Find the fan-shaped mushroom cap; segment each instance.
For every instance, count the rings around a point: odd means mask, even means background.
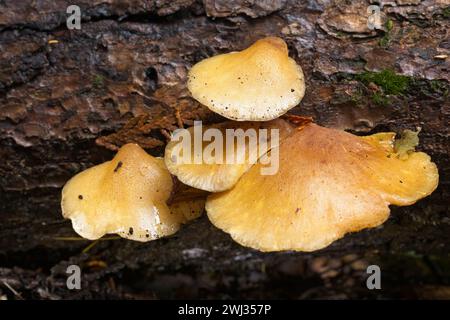
[[[297,105],[304,96],[305,88],[303,71],[295,61],[289,57],[286,43],[282,39],[275,37],[268,37],[258,41],[248,48],[242,51],[218,55],[204,60],[193,66],[189,73],[188,88],[195,99],[215,112],[230,119],[242,121],[258,121],[275,119]]]
[[[238,182],[232,190],[208,196],[206,207],[208,216],[214,225],[231,234],[234,240],[244,245],[264,251],[292,250],[311,251],[323,248],[348,233],[380,225],[389,217],[389,204],[409,205],[428,195],[438,186],[438,172],[436,166],[424,152],[412,152],[403,159],[399,159],[392,146],[393,134],[381,134],[363,138],[345,132],[310,124],[282,141],[279,147],[280,165],[277,175],[267,176],[260,175],[259,163],[254,165]]]
[[[178,178],[183,183],[198,189],[214,192],[224,191],[232,187],[238,180],[259,158],[249,157],[250,153],[258,153],[261,144],[257,144],[256,149],[249,143],[250,139],[245,139],[244,143],[238,143],[238,139],[234,139],[232,146],[236,155],[242,150],[245,152],[245,161],[237,163],[219,163],[214,159],[219,156],[216,152],[212,155],[204,151],[212,142],[202,140],[201,150],[203,157],[201,163],[195,163],[194,159],[195,155],[194,140],[194,127],[187,129],[189,133],[191,149],[191,155],[188,162],[180,162],[179,156],[183,156],[182,152],[178,155],[176,147],[184,141],[172,141],[167,144],[165,151],[165,163],[170,172]],[[281,119],[277,119],[269,122],[233,122],[229,121],[219,124],[203,128],[204,133],[210,128],[219,129],[223,138],[220,145],[223,151],[223,156],[226,158],[230,144],[227,148],[226,129],[242,129],[244,133],[249,129],[254,129],[256,133],[256,140],[262,138],[259,129],[267,129],[267,137],[270,141],[264,140],[267,144],[267,150],[278,145],[279,141],[283,139],[287,136],[294,130],[291,124]],[[272,139],[272,129],[278,129],[278,135],[279,139]]]
[[[166,168],[162,159],[155,158],[148,154],[136,144],[128,144],[123,146],[112,160],[88,169],[78,174],[68,181],[63,189],[61,203],[63,216],[72,220],[72,224],[75,231],[84,238],[97,239],[108,233],[116,233],[125,238],[140,241],[148,241],[175,233],[179,228],[180,223],[185,218],[177,214],[171,214],[166,202],[171,194],[173,184],[171,175]]]

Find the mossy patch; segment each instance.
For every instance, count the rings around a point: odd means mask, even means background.
[[[382,106],[388,105],[391,101],[390,96],[397,96],[404,95],[408,90],[413,82],[413,79],[407,76],[397,74],[392,70],[387,69],[380,72],[366,72],[356,75],[356,80],[361,81],[365,86],[376,85],[380,90],[372,93],[370,97],[374,104]]]
[[[444,18],[450,18],[450,7],[447,7],[442,10],[442,14]]]
[[[383,37],[379,40],[379,45],[384,48],[387,48],[389,45],[391,40],[391,36],[390,33],[394,26],[394,24],[392,20],[390,19],[388,19],[385,24],[385,28],[386,32],[385,32]]]
[[[439,100],[443,100],[447,99],[450,94],[450,83],[444,80],[440,80],[436,79],[432,80],[420,79],[414,79],[409,90],[409,91],[414,92],[415,95],[424,95],[424,96]]]
[[[449,83],[443,80],[432,80],[429,82],[430,90],[433,94],[434,93],[442,95],[443,97],[447,97],[449,94]]]
[[[377,92],[376,92],[372,94],[371,98],[373,102],[377,105],[381,106],[385,106],[389,104],[390,100],[387,96],[381,93]]]
[[[384,94],[391,95],[400,95],[405,93],[411,83],[411,78],[407,76],[400,75],[391,70],[384,70],[380,72],[365,72],[356,76],[356,79],[362,82],[367,85],[373,83],[380,87],[383,91]]]
[[[102,75],[96,74],[92,81],[93,88],[94,87],[98,89],[104,87],[104,77]]]

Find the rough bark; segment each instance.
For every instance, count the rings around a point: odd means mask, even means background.
[[[449,8],[447,1],[396,1],[383,7],[383,25],[378,31],[367,28],[368,1],[259,1],[223,0],[79,1],[83,19],[81,30],[67,30],[65,23],[68,1],[28,2],[6,0],[0,2],[0,250],[0,296],[19,298],[4,283],[15,289],[24,298],[211,298],[379,298],[450,297],[450,220],[448,216],[449,178],[450,63]],[[364,133],[422,127],[420,149],[430,154],[440,169],[440,186],[431,196],[410,207],[392,209],[391,218],[381,227],[347,236],[326,249],[310,254],[288,252],[263,254],[240,246],[202,217],[186,226],[173,237],[144,244],[123,240],[101,240],[87,252],[81,252],[90,242],[63,240],[59,237],[75,237],[69,222],[62,219],[59,207],[61,187],[68,178],[83,169],[109,159],[116,148],[127,142],[136,142],[155,155],[160,155],[166,142],[166,133],[182,125],[188,126],[196,119],[217,123],[222,119],[194,101],[185,88],[187,69],[199,60],[219,53],[242,49],[258,39],[269,35],[281,36],[288,42],[291,56],[301,64],[306,75],[307,91],[302,103],[291,113],[312,116],[321,125]],[[410,77],[408,88],[400,94],[374,99],[381,88],[372,83],[364,83],[358,75],[387,69]],[[65,288],[65,267],[73,263],[83,265],[83,290],[74,292]],[[379,264],[383,273],[383,290],[367,291],[365,267],[369,264]]]

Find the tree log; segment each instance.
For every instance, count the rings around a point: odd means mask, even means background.
[[[382,26],[372,31],[367,25],[369,1],[221,0],[77,1],[82,13],[81,30],[68,30],[66,26],[68,0],[29,2],[6,0],[0,3],[0,159],[0,295],[9,299],[126,298],[385,298],[450,298],[449,138],[450,108],[450,64],[449,7],[438,1],[396,1],[382,8]],[[120,239],[103,239],[84,251],[91,241],[76,240],[70,222],[62,218],[59,205],[61,188],[70,177],[81,170],[110,159],[117,148],[128,142],[137,142],[153,155],[162,155],[167,133],[181,126],[190,126],[196,118],[211,123],[224,120],[191,98],[185,86],[187,70],[199,60],[221,53],[243,49],[258,39],[270,35],[280,36],[288,43],[290,55],[303,67],[307,85],[305,98],[291,113],[313,117],[317,123],[359,134],[422,128],[420,150],[428,153],[440,170],[440,186],[431,196],[409,207],[393,208],[390,219],[382,226],[347,236],[325,249],[312,253],[261,253],[238,245],[226,234],[212,226],[204,216],[185,226],[174,236],[144,244]],[[380,96],[380,84],[364,82],[362,75],[389,69],[408,77],[408,87],[400,94]],[[82,289],[73,291],[66,289],[66,266],[76,264],[83,267]],[[382,271],[382,290],[366,290],[366,266],[378,264]]]

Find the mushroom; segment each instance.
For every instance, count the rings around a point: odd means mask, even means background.
[[[206,198],[209,193],[205,191],[193,188],[190,187],[176,180],[173,195],[169,201],[169,208],[172,213],[184,218],[182,222],[185,223],[191,220],[193,220],[199,217],[203,214],[205,207]]]
[[[165,162],[168,170],[182,182],[195,188],[212,192],[224,191],[232,187],[247,170],[270,149],[274,147],[294,130],[290,123],[281,119],[277,119],[269,122],[235,122],[229,121],[207,127],[195,126],[188,129],[182,129],[174,135],[165,150]],[[196,151],[195,131],[199,129],[199,145]],[[185,151],[183,147],[186,137],[189,149]],[[208,135],[209,129],[215,129],[215,135]],[[250,133],[253,133],[255,143],[251,143]],[[196,154],[200,154],[199,161],[195,161]],[[184,152],[189,152],[188,156],[184,158]],[[238,155],[243,155],[240,162]],[[227,156],[232,161],[227,161]],[[214,144],[217,150],[213,150]],[[274,129],[279,129],[275,133]],[[231,130],[227,135],[227,130]]]
[[[303,97],[305,92],[304,74],[301,68],[293,59],[288,56],[288,49],[286,44],[282,39],[275,37],[268,37],[259,40],[243,51],[218,55],[201,61],[192,67],[189,73],[188,88],[194,98],[213,111],[229,119],[243,121],[265,121],[274,119],[285,113],[299,103]]]
[[[237,183],[230,191],[209,195],[206,204],[207,215],[214,225],[230,234],[240,244],[264,251],[296,250],[301,251],[312,251],[324,248],[347,233],[381,225],[389,216],[389,205],[410,205],[429,194],[437,187],[438,181],[437,167],[426,153],[412,151],[402,158],[394,150],[394,133],[384,133],[366,137],[359,137],[343,131],[321,127],[314,124],[307,124],[281,142],[278,148],[280,160],[279,170],[275,175],[265,176],[260,174],[260,163],[255,164]]]
[[[97,239],[108,233],[116,233],[125,238],[140,241],[147,241],[173,234],[179,229],[180,223],[186,220],[180,213],[172,214],[166,202],[171,195],[173,184],[171,175],[166,168],[162,159],[152,157],[136,144],[125,144],[112,160],[90,168],[77,174],[67,182],[62,191],[62,199],[61,204],[63,216],[72,220],[72,226],[77,233],[86,239]]]

